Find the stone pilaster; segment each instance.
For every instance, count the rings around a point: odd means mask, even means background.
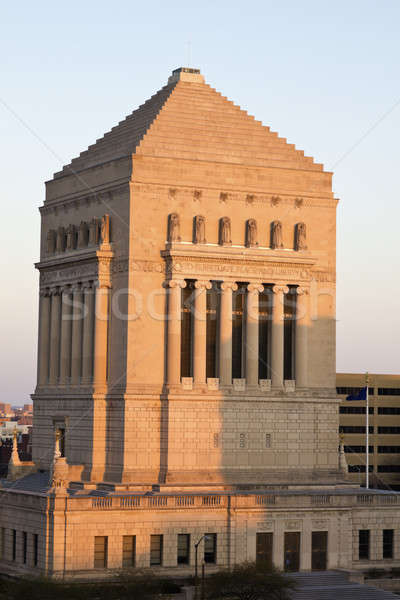
[[[90,384],[93,379],[93,359],[94,337],[94,323],[95,301],[95,295],[93,285],[89,285],[84,286],[84,303],[85,309],[84,313],[83,330],[82,353],[82,384]]]
[[[194,303],[194,328],[193,351],[194,360],[193,365],[193,370],[194,382],[200,384],[206,383],[206,335],[207,323],[206,319],[207,301],[207,290],[211,289],[211,285],[210,281],[199,281],[201,280],[195,282],[196,293]]]
[[[296,387],[307,387],[308,381],[308,330],[310,325],[309,314],[309,290],[305,288],[299,287],[297,288],[296,309],[296,322],[295,345],[295,371]]]
[[[49,369],[49,385],[55,385],[58,383],[59,371],[60,347],[60,332],[61,310],[61,297],[59,288],[57,288],[52,291],[51,304],[51,314],[50,337],[50,346]]]
[[[39,323],[39,340],[38,363],[38,385],[44,385],[47,383],[49,374],[50,324],[51,302],[51,296],[49,290],[45,290],[40,292]]]
[[[167,380],[169,385],[176,385],[180,383],[181,377],[180,373],[181,353],[181,290],[187,286],[185,280],[173,280],[166,282],[169,288],[168,303],[168,324],[167,347]]]
[[[109,310],[111,282],[111,264],[114,255],[108,242],[103,242],[100,249],[97,253],[98,263],[98,283],[96,288],[95,299],[94,338],[94,354],[93,371],[94,391],[97,393],[105,393],[107,389],[108,346]]]
[[[83,310],[83,293],[82,288],[79,286],[73,289],[73,304],[72,337],[71,375],[71,384],[76,385],[80,384],[81,374],[82,346],[82,332]]]
[[[272,323],[271,350],[271,371],[272,387],[279,388],[283,388],[284,362],[284,294],[288,293],[289,289],[286,285],[275,285],[273,288],[274,297]]]
[[[62,290],[61,317],[61,331],[60,354],[60,375],[59,380],[60,384],[65,385],[69,383],[71,371],[71,352],[72,330],[72,313],[71,288],[67,287]]]
[[[250,283],[247,288],[246,323],[246,383],[251,386],[258,385],[259,357],[259,295],[264,289],[260,283]]]
[[[233,282],[221,282],[221,298],[220,321],[220,340],[219,363],[219,377],[221,386],[232,384],[232,292],[237,290],[238,288],[237,284]]]

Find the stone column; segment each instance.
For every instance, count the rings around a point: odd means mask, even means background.
[[[93,379],[93,359],[94,337],[94,322],[95,296],[93,286],[88,284],[84,288],[84,304],[85,308],[84,312],[83,329],[82,356],[82,384],[90,384]]]
[[[283,388],[284,364],[284,294],[289,292],[288,286],[283,285],[275,285],[273,288],[274,297],[272,323],[271,350],[271,383],[272,387]]]
[[[95,307],[94,330],[94,349],[93,372],[93,380],[96,391],[105,393],[107,384],[108,345],[109,304],[109,286],[99,281],[95,294]]]
[[[194,303],[194,328],[193,351],[194,360],[193,367],[194,383],[206,383],[206,332],[207,324],[206,320],[207,298],[207,290],[211,289],[211,281],[198,281],[195,282],[196,293]]]
[[[61,316],[60,312],[61,306],[61,301],[60,290],[57,288],[52,291],[51,306],[50,344],[49,371],[49,384],[54,385],[58,384],[59,370],[60,346],[60,326]]]
[[[220,322],[220,338],[219,361],[219,378],[221,386],[232,384],[232,291],[236,291],[238,288],[237,284],[233,282],[222,282],[221,285]]]
[[[81,286],[77,286],[73,291],[73,309],[72,332],[72,346],[71,369],[71,384],[76,385],[80,384],[81,372],[82,346],[83,302],[83,294]]]
[[[295,344],[295,369],[296,387],[307,387],[308,382],[307,378],[308,372],[308,330],[310,325],[309,314],[309,290],[301,287],[297,287],[296,310],[296,321]]]
[[[250,283],[247,288],[246,323],[246,384],[251,386],[258,385],[259,377],[258,378],[259,366],[259,294],[263,291],[264,287],[259,283]]]
[[[72,313],[71,290],[68,286],[62,290],[61,321],[61,332],[60,355],[60,375],[59,380],[60,384],[65,385],[69,383],[71,370],[71,343]]]
[[[168,303],[168,314],[167,357],[167,378],[168,384],[173,385],[180,384],[181,378],[180,372],[181,354],[181,290],[187,286],[185,280],[169,280],[167,284],[169,288]]]
[[[49,353],[50,331],[50,318],[51,298],[49,290],[40,291],[39,322],[39,338],[38,361],[38,385],[44,385],[47,383],[49,374]]]

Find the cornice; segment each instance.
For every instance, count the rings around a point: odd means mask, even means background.
[[[67,214],[70,210],[76,210],[83,205],[89,206],[92,204],[99,204],[111,202],[114,197],[124,192],[129,192],[129,178],[125,177],[107,184],[100,186],[89,186],[86,192],[71,193],[63,195],[51,200],[45,200],[44,204],[38,209],[43,216],[52,213],[57,214],[62,211]]]

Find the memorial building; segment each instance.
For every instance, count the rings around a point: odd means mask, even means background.
[[[396,493],[362,489],[348,478],[345,454],[338,437],[340,400],[336,393],[335,336],[336,201],[332,192],[332,174],[207,85],[198,69],[176,68],[162,89],[46,183],[46,198],[41,209],[40,295],[37,386],[34,393],[33,462],[23,464],[14,450],[7,478],[0,485],[0,567],[2,571],[67,577],[108,575],[125,568],[150,567],[170,575],[193,573],[195,545],[200,539],[199,558],[209,570],[252,560],[290,570],[331,569],[366,569],[376,566],[400,566],[400,500]]]

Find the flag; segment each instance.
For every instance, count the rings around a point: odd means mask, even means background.
[[[361,388],[360,392],[357,394],[352,394],[347,396],[346,399],[348,401],[366,400],[367,394],[367,387],[363,387],[365,388]]]

